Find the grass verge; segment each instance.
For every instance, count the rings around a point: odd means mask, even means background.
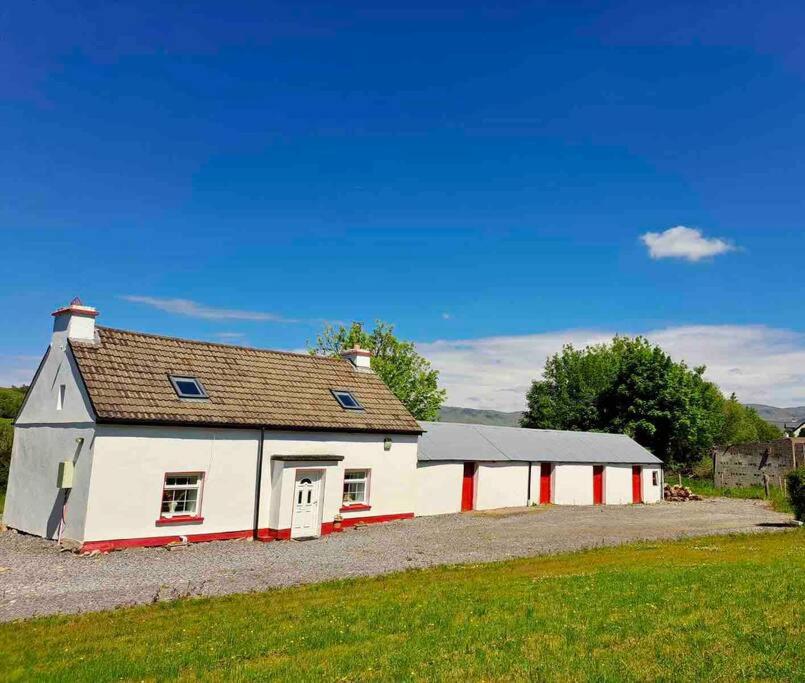
[[[805,530],[782,533],[702,538],[666,543],[645,543],[578,553],[473,566],[444,567],[239,596],[189,600],[74,617],[57,617],[0,626],[0,676],[7,680],[211,679],[378,680],[469,680],[486,679],[575,680],[732,680],[740,678],[800,680],[805,672]]]
[[[716,496],[743,499],[756,499],[761,500],[765,499],[765,493],[762,486],[727,488],[716,487],[710,479],[701,479],[690,477],[682,477],[683,485],[689,487],[693,492],[703,496]],[[775,511],[793,514],[793,510],[788,499],[780,488],[771,486],[768,501]],[[670,475],[666,481],[670,484],[678,483],[678,479]]]

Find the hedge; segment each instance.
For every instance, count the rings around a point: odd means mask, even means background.
[[[805,521],[805,467],[801,467],[790,472],[786,477],[788,497],[797,519],[801,521]]]

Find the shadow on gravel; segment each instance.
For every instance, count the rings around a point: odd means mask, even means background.
[[[789,522],[763,522],[755,525],[759,527],[776,528],[798,528],[802,524],[795,521],[791,521]]]

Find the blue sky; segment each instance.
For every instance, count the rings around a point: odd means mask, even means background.
[[[77,294],[101,311],[99,324],[275,348],[301,348],[326,320],[392,320],[402,336],[416,340],[442,372],[454,404],[516,409],[546,355],[567,339],[580,343],[616,332],[649,334],[689,361],[707,363],[715,380],[747,401],[805,404],[805,324],[800,312],[805,204],[805,7],[800,3],[507,3],[504,10],[491,3],[236,3],[37,3],[5,7],[0,18],[0,234],[3,246],[1,302],[7,319],[0,341],[0,382],[25,381],[48,341],[51,311]]]

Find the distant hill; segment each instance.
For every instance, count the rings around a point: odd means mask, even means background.
[[[781,429],[786,425],[790,427],[805,421],[805,406],[801,406],[782,408],[761,404],[745,404],[756,410],[763,419],[781,428]]]
[[[465,408],[452,406],[445,406],[441,409],[439,419],[443,422],[481,424],[503,426],[518,426],[522,412],[506,412],[493,410]],[[790,427],[805,421],[805,406],[782,408],[761,404],[745,404],[749,407],[754,408],[763,419],[777,426],[782,429],[786,425]]]
[[[519,422],[522,412],[507,412],[492,410],[464,408],[460,407],[443,406],[440,411],[439,419],[443,422],[462,423],[481,424],[499,426],[519,426]]]

